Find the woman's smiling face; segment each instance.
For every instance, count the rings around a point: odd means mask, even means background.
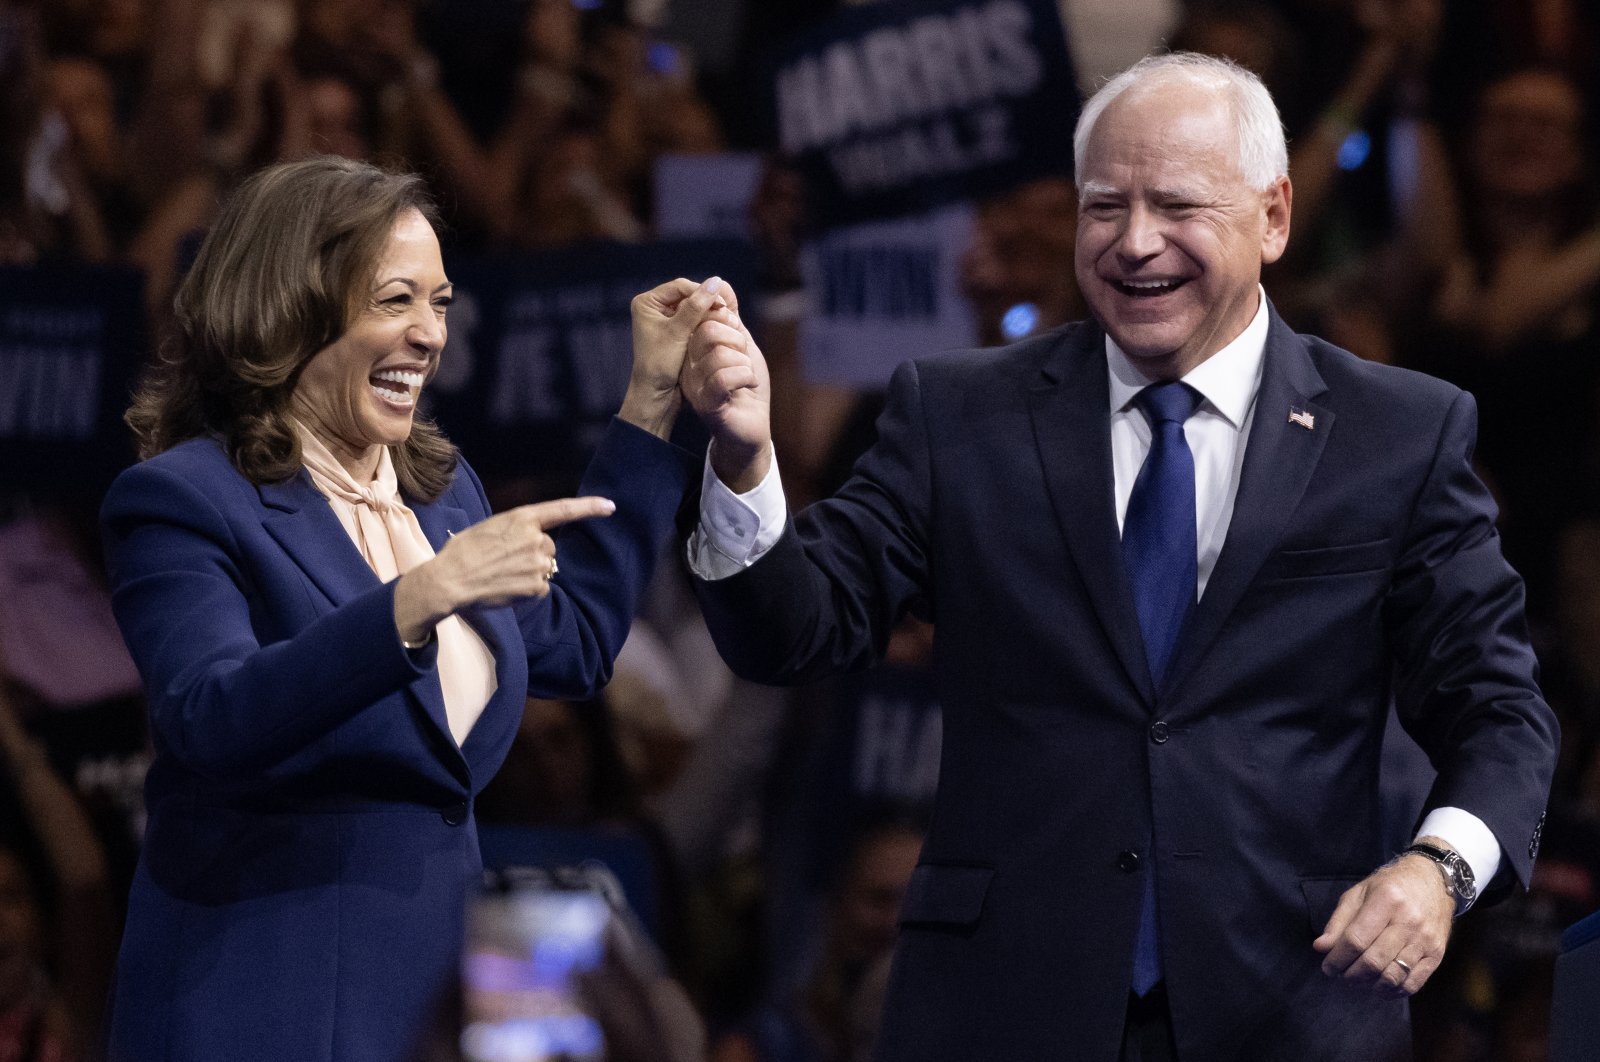
[[[347,330],[308,361],[294,390],[292,413],[319,436],[350,470],[371,473],[381,447],[399,445],[408,439],[420,390],[435,369],[446,339],[445,314],[453,289],[444,272],[439,242],[430,223],[418,210],[408,209],[398,217],[378,261],[376,271]]]

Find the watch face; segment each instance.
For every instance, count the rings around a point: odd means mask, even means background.
[[[1449,862],[1455,878],[1465,892],[1470,892],[1474,884],[1474,878],[1469,865],[1458,855],[1452,853]]]

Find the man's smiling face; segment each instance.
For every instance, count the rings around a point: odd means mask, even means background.
[[[1178,79],[1127,89],[1107,106],[1092,129],[1079,179],[1080,207],[1076,247],[1076,273],[1081,290],[1102,326],[1145,374],[1153,378],[1177,379],[1238,336],[1251,320],[1258,306],[1257,286],[1262,265],[1278,259],[1288,239],[1291,189],[1285,177],[1262,191],[1248,186],[1238,165],[1239,135],[1227,104],[1216,92]]]

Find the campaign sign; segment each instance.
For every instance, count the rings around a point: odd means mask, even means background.
[[[438,373],[426,391],[427,410],[479,471],[492,474],[566,475],[580,472],[625,394],[632,363],[630,303],[635,295],[679,276],[697,280],[719,274],[740,294],[742,314],[750,314],[755,297],[753,255],[748,243],[736,240],[685,240],[638,244],[601,243],[545,252],[522,252],[485,257],[448,255],[456,299],[449,312],[449,335]]]
[[[0,492],[20,491],[43,495],[101,490],[134,457],[131,436],[122,421],[146,348],[142,274],[132,269],[64,263],[0,269],[0,401]]]
[[[772,89],[778,144],[806,175],[817,222],[826,225],[924,210],[941,203],[998,192],[1039,176],[1071,172],[1071,138],[1080,102],[1056,0],[888,0],[842,12],[779,53]]]
[[[960,259],[971,239],[975,215],[968,204],[955,204],[926,215],[860,224],[828,231],[802,248],[801,267],[808,302],[800,323],[799,340],[805,379],[814,384],[870,389],[884,387],[897,364],[907,359],[976,343],[977,319],[959,287]]]

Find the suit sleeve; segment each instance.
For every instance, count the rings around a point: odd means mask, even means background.
[[[923,379],[917,363],[907,362],[894,371],[874,446],[863,456],[838,494],[799,513],[769,552],[740,573],[711,583],[697,578],[695,584],[709,628],[721,654],[737,674],[754,681],[776,684],[800,683],[867,666],[881,658],[893,628],[907,610],[932,619],[935,597],[930,571],[933,488]]]
[[[1476,410],[1471,395],[1460,393],[1446,415],[1429,476],[1415,504],[1406,541],[1385,606],[1385,621],[1396,656],[1396,700],[1401,722],[1428,753],[1439,775],[1425,807],[1454,806],[1475,814],[1494,833],[1516,878],[1527,886],[1537,848],[1537,831],[1549,795],[1559,738],[1558,725],[1537,684],[1537,667],[1524,617],[1522,580],[1504,559],[1494,525],[1495,505],[1470,464],[1476,433]]]
[[[624,421],[613,420],[587,470],[577,493],[610,497],[617,505],[611,517],[575,522],[553,530],[560,570],[546,598],[525,600],[516,610],[528,657],[529,693],[539,697],[588,698],[608,681],[640,599],[660,558],[664,555],[674,534],[676,517],[699,466],[699,458]]]
[[[381,585],[320,616],[287,639],[262,645],[252,619],[262,602],[232,529],[214,500],[214,491],[148,462],[124,471],[109,492],[101,512],[116,617],[146,685],[152,727],[160,744],[189,769],[208,777],[260,770],[308,744],[377,699],[419,676],[434,654],[409,654],[400,643],[393,616],[393,583]]]

